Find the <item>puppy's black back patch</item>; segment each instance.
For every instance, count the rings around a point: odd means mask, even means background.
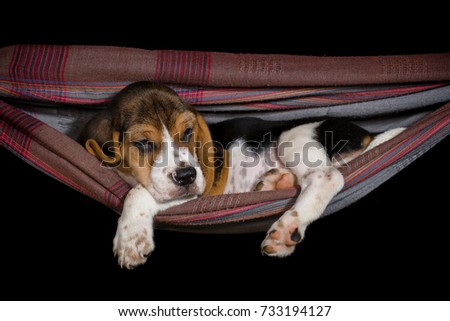
[[[325,147],[328,157],[331,159],[337,155],[337,154],[344,155],[354,152],[364,150],[373,138],[371,134],[364,129],[346,120],[330,118],[322,122],[316,129],[316,140]]]
[[[213,140],[221,144],[224,148],[237,139],[242,139],[247,142],[247,146],[259,148],[265,148],[275,143],[278,139],[282,132],[298,126],[314,122],[321,121],[315,130],[314,136],[310,138],[317,141],[326,149],[327,155],[330,159],[337,158],[341,158],[352,153],[364,150],[373,138],[371,134],[362,128],[348,121],[342,119],[330,118],[323,121],[316,119],[307,119],[276,121],[268,121],[252,117],[244,117],[240,118],[230,119],[210,126],[210,130],[212,135]]]
[[[250,144],[254,144],[262,147],[266,147],[272,143],[276,142],[281,133],[284,131],[299,125],[309,122],[304,120],[276,121],[268,121],[253,117],[244,117],[227,120],[210,126],[210,128],[212,139],[226,146],[230,143],[238,139],[242,139],[246,141]]]

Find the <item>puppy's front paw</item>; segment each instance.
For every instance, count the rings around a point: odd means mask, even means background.
[[[283,216],[271,226],[264,240],[261,245],[261,252],[269,256],[282,257],[288,256],[294,252],[296,246],[302,239],[305,229],[299,225],[298,214],[295,210],[290,210],[283,214]]]
[[[118,258],[118,264],[123,268],[131,269],[146,262],[147,258],[151,253],[155,247],[152,237],[152,232],[149,227],[145,226],[145,222],[140,222],[143,224],[136,223],[124,222],[119,219],[119,222],[116,234],[113,243],[113,249],[114,253]]]

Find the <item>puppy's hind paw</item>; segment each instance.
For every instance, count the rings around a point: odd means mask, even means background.
[[[296,246],[302,239],[303,231],[299,227],[297,219],[296,220],[297,212],[292,210],[287,212],[277,221],[272,225],[261,245],[262,254],[275,257],[285,257],[291,255],[294,251]]]
[[[264,174],[255,185],[254,191],[267,191],[285,189],[294,186],[296,183],[296,178],[294,174],[288,169],[284,168],[273,168]]]

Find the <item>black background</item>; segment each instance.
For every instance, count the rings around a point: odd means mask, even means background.
[[[1,147],[0,152],[2,199],[0,231],[1,292],[3,299],[64,300],[361,300],[448,300],[450,284],[448,254],[450,244],[448,198],[449,172],[447,168],[449,143],[446,139],[403,171],[358,202],[335,214],[319,220],[310,226],[306,238],[291,257],[278,259],[261,256],[259,247],[265,233],[241,235],[201,235],[156,231],[156,249],[145,265],[132,271],[120,270],[112,254],[112,242],[115,232],[117,215],[107,208],[32,168]],[[23,32],[10,24],[10,29],[2,38],[2,46],[17,43],[112,45],[152,49],[208,50],[214,51],[319,55],[366,55],[441,52],[449,51],[447,39],[434,40],[430,35],[444,29],[435,23],[423,25],[420,18],[413,18],[394,29],[370,29],[361,24],[363,19],[347,21],[347,25],[336,24],[324,30],[320,20],[308,25],[299,25],[296,19],[287,24],[268,25],[264,17],[245,27],[235,24],[220,27],[188,17],[181,19],[169,17],[163,22],[144,23],[126,30],[120,16],[111,17],[106,23],[82,28],[86,21],[79,16],[76,31],[68,30],[65,19],[34,20]]]

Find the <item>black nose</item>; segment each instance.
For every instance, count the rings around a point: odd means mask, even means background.
[[[175,171],[174,175],[172,175],[172,179],[174,183],[178,185],[183,186],[191,184],[195,181],[196,177],[196,172],[195,168],[191,167],[186,167],[184,168],[180,168]]]

